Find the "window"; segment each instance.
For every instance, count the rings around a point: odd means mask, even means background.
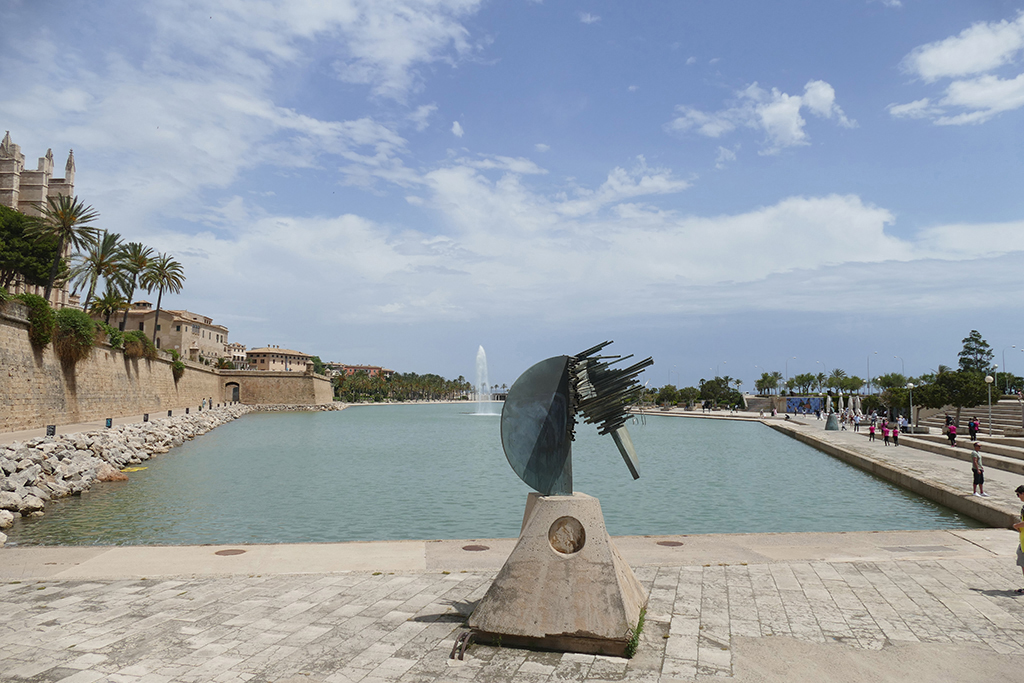
[[[177,325],[175,330],[176,332],[180,332],[181,330],[181,325]]]
[[[142,322],[139,323],[139,328],[137,328],[141,331],[144,331],[144,323]]]
[[[156,343],[156,347],[159,348],[161,347],[161,339],[158,337],[157,336]],[[158,327],[159,329],[159,326]]]
[[[156,330],[159,331],[160,331],[162,327],[163,326],[158,324],[156,327]]]

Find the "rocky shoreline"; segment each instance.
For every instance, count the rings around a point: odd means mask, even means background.
[[[121,470],[128,466],[138,464],[157,454],[165,453],[176,447],[225,423],[252,412],[319,411],[342,410],[347,404],[335,403],[318,405],[234,405],[195,413],[73,434],[34,438],[0,447],[0,530],[10,527],[17,518],[24,516],[42,516],[47,502],[87,491],[97,481],[115,481],[128,479]],[[0,531],[0,547],[6,542],[6,535]]]

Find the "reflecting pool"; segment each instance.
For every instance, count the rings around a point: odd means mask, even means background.
[[[516,537],[528,489],[512,471],[501,450],[499,416],[475,415],[475,405],[435,405],[355,406],[340,412],[261,413],[245,416],[149,461],[125,483],[97,484],[89,494],[48,505],[45,517],[18,521],[8,532],[10,544],[200,544],[326,542],[370,540]],[[865,473],[760,424],[653,415],[629,427],[641,461],[641,479],[632,480],[610,437],[599,437],[593,425],[579,424],[573,449],[574,489],[599,497],[612,535],[966,528],[980,526],[977,522]]]

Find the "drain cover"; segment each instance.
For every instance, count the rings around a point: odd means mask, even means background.
[[[485,551],[491,549],[487,546],[483,545],[468,545],[462,547],[463,550],[468,551]]]
[[[226,550],[216,551],[215,554],[219,556],[230,556],[244,554],[246,551],[242,549],[224,549]]]
[[[660,546],[673,547],[678,547],[683,545],[683,543],[678,541],[660,541],[656,544]]]

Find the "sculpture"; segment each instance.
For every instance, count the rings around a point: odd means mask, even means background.
[[[598,499],[572,490],[571,445],[575,432],[577,414],[598,427],[600,434],[611,434],[634,479],[640,477],[637,456],[625,425],[630,401],[643,390],[636,377],[654,361],[650,358],[625,368],[611,367],[627,358],[596,355],[611,342],[605,342],[573,356],[558,356],[539,362],[522,374],[510,389],[501,415],[501,438],[505,455],[516,474],[537,493],[529,493],[519,542],[469,620],[477,639],[558,650],[620,655],[625,652],[646,601],[645,592],[613,544],[605,528]]]

